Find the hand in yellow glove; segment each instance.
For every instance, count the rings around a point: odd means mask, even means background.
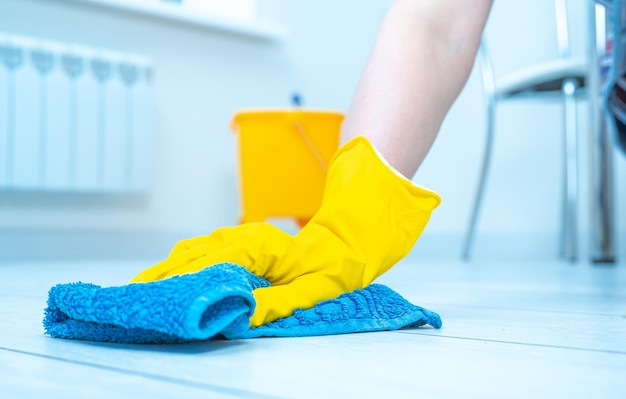
[[[253,291],[257,304],[251,323],[252,328],[289,315],[297,308],[310,308],[320,301],[333,298],[343,293],[363,288],[389,269],[409,252],[428,222],[431,213],[441,200],[436,193],[416,186],[385,163],[370,142],[364,137],[356,137],[341,147],[332,159],[329,168],[321,209],[295,237],[267,223],[252,223],[217,229],[209,235],[181,241],[176,245],[167,259],[145,270],[135,277],[131,282],[149,282],[177,275],[196,272],[218,263],[229,262],[245,266],[247,270],[268,280],[273,285]]]

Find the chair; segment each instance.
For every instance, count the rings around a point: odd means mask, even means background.
[[[576,98],[584,94],[588,81],[589,68],[585,58],[574,58],[570,53],[566,0],[555,0],[558,53],[558,58],[522,70],[495,81],[491,59],[485,40],[481,43],[479,58],[486,101],[486,138],[484,154],[477,190],[462,250],[462,257],[466,260],[470,259],[480,210],[492,156],[496,111],[497,104],[511,99],[546,97],[552,97],[560,100],[563,105],[563,129],[565,148],[563,186],[563,209],[561,217],[561,227],[560,250],[561,256],[570,261],[576,261],[578,256],[577,229],[578,189],[577,185],[578,171],[577,146],[577,121]]]

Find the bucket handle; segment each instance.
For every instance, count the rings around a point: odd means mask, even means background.
[[[298,120],[294,120],[293,125],[298,133],[309,149],[324,172],[327,172],[328,166],[327,164],[315,146],[310,139],[309,135],[306,132],[302,125]]]

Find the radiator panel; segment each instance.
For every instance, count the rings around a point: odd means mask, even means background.
[[[152,83],[153,67],[151,62],[144,56],[0,33],[0,190],[73,191],[79,192],[134,193],[146,192],[151,188],[156,131]]]

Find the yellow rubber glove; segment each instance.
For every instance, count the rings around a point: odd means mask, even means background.
[[[230,262],[244,266],[251,272],[268,280],[273,285],[253,291],[257,304],[251,323],[252,328],[289,315],[297,308],[310,308],[320,301],[333,298],[343,293],[363,288],[389,269],[409,252],[427,224],[432,211],[441,201],[436,193],[416,186],[385,163],[370,142],[364,137],[356,137],[341,147],[330,162],[321,209],[295,237],[267,223],[252,223],[217,229],[209,235],[184,240],[176,244],[168,258],[136,276],[131,282],[149,282],[177,275],[196,272],[217,263]]]

